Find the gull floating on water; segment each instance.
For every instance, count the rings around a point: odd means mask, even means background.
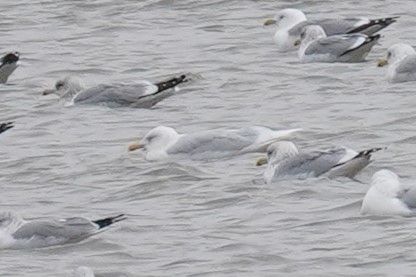
[[[398,176],[394,172],[384,169],[376,172],[373,176],[371,186],[367,192],[363,200],[361,210],[362,214],[383,215],[392,215],[409,216],[415,214],[414,210],[416,207],[416,186],[412,185],[407,185],[401,184]]]
[[[312,25],[320,25],[328,36],[344,34],[361,33],[369,36],[377,32],[395,22],[397,17],[392,17],[376,19],[370,19],[362,17],[352,18],[327,19],[313,20],[307,20],[305,15],[301,10],[295,9],[283,9],[277,13],[275,19],[267,19],[264,23],[264,25],[269,25],[276,24],[278,28],[274,36],[274,39],[280,52],[284,52],[296,50],[294,43],[300,36],[302,30],[305,26]]]
[[[412,46],[402,43],[392,45],[388,49],[387,54],[385,59],[380,59],[377,66],[381,67],[388,64],[387,79],[390,82],[399,82],[416,81],[416,52]]]
[[[143,81],[127,84],[103,84],[90,88],[86,89],[80,80],[74,77],[67,77],[55,83],[55,88],[44,90],[43,95],[48,95],[54,93],[58,94],[65,102],[65,106],[71,106],[75,104],[99,104],[111,107],[116,107],[125,106],[137,108],[149,108],[173,94],[174,89],[180,84],[189,81],[185,75],[181,75],[161,82],[153,83],[147,81]]]
[[[272,143],[287,137],[293,133],[302,129],[273,130],[266,127],[256,126],[247,128],[232,130],[210,130],[189,134],[178,134],[176,130],[172,128],[163,126],[158,126],[150,131],[137,143],[130,145],[129,150],[143,149],[145,153],[145,158],[150,161],[164,159],[174,156],[175,158],[182,157],[188,159],[209,160],[216,159],[243,154],[251,152],[265,152],[268,146]]]
[[[306,63],[311,62],[360,62],[364,60],[372,48],[377,42],[381,35],[375,35],[369,36],[362,34],[356,34],[336,35],[327,37],[321,26],[315,25],[309,25],[303,29],[299,40],[295,41],[295,44],[300,44],[300,47],[298,51],[298,55],[301,61]]]
[[[114,223],[127,219],[123,214],[96,220],[90,220],[80,217],[73,217],[59,220],[53,219],[42,219],[26,221],[14,213],[5,212],[0,214],[0,248],[11,248],[15,249],[20,248],[39,248],[78,242],[92,236],[105,230]]]
[[[317,177],[326,174],[331,178],[342,176],[352,178],[370,163],[371,154],[383,148],[375,148],[358,152],[354,150],[345,147],[337,148],[325,151],[308,152],[302,153],[294,143],[289,141],[280,141],[270,145],[267,150],[267,158],[260,158],[257,162],[258,166],[267,163],[268,165],[263,177],[267,183],[277,180],[290,178],[301,179],[305,179],[309,177]]]
[[[0,134],[8,130],[9,129],[13,128],[14,126],[13,127],[13,122],[9,122],[5,123],[1,123],[0,126]]]
[[[17,68],[20,54],[17,52],[11,52],[2,57],[0,61],[1,62],[0,67],[0,83],[2,84],[6,83],[9,77],[15,70]]]

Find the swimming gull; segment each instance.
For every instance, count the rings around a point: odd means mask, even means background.
[[[168,97],[172,95],[175,87],[182,83],[188,82],[187,76],[183,75],[155,83],[144,81],[127,84],[103,84],[90,88],[86,89],[80,80],[74,77],[67,77],[56,82],[55,88],[44,90],[43,95],[48,95],[54,93],[58,94],[64,101],[66,106],[71,106],[75,104],[98,104],[113,107],[127,106],[137,108],[149,108]]]
[[[0,248],[39,248],[78,242],[105,230],[114,223],[127,219],[123,214],[96,220],[90,220],[80,217],[73,217],[59,220],[53,219],[41,219],[26,221],[16,214],[9,212],[4,212],[0,214]]]
[[[74,272],[74,277],[95,277],[95,275],[92,269],[88,267],[84,266],[79,266]]]
[[[277,13],[275,19],[269,19],[265,20],[264,25],[270,25],[277,24],[278,28],[274,36],[274,39],[280,52],[293,51],[297,49],[294,43],[299,37],[303,28],[308,25],[320,25],[328,36],[344,34],[361,33],[369,36],[377,32],[395,22],[397,17],[393,17],[374,19],[369,19],[364,17],[331,19],[307,20],[305,15],[301,10],[295,9],[283,9]]]
[[[0,83],[2,84],[6,83],[9,77],[15,70],[17,68],[20,54],[17,52],[10,52],[1,58],[0,62]]]
[[[145,158],[150,161],[165,159],[173,156],[177,158],[183,157],[187,159],[204,160],[209,160],[222,158],[252,152],[265,152],[268,146],[272,143],[288,136],[295,132],[302,130],[300,129],[274,130],[260,126],[231,130],[210,130],[189,134],[178,134],[176,130],[172,128],[163,126],[158,126],[148,132],[140,142],[130,145],[129,151],[140,149],[144,150]]]
[[[306,63],[311,62],[360,62],[364,60],[372,48],[377,42],[381,35],[375,35],[369,36],[362,34],[356,34],[336,35],[327,37],[323,29],[318,25],[309,25],[303,29],[299,40],[295,41],[295,44],[300,44],[300,47],[298,51],[298,55],[301,61]]]
[[[13,128],[14,126],[13,127],[13,122],[9,122],[5,123],[1,123],[0,126],[0,134],[8,130],[9,129]]]
[[[394,215],[409,216],[415,214],[414,210],[416,207],[416,186],[412,185],[407,185],[401,184],[399,177],[393,172],[387,169],[383,169],[378,171],[373,175],[371,185],[362,202],[361,213],[365,214],[380,215]]]
[[[352,178],[371,162],[371,154],[383,148],[375,148],[358,152],[354,150],[344,147],[336,148],[325,151],[306,152],[302,154],[294,143],[289,141],[279,141],[270,145],[267,150],[267,158],[261,158],[257,160],[257,165],[269,164],[264,174],[264,178],[267,183],[281,179],[305,179],[309,177],[317,177],[325,174],[331,178],[342,176]]]
[[[388,48],[387,54],[385,59],[380,59],[377,66],[381,67],[389,64],[386,77],[389,82],[399,82],[416,81],[416,53],[413,47],[407,44],[402,43],[398,43],[393,45]]]

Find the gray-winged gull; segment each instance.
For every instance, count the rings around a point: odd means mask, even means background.
[[[112,107],[116,107],[125,106],[137,108],[149,108],[173,94],[175,88],[180,84],[189,81],[185,75],[179,76],[155,83],[144,81],[139,81],[134,83],[124,84],[103,84],[87,89],[78,78],[72,77],[67,77],[56,82],[55,88],[44,90],[43,95],[55,93],[59,95],[64,101],[66,106],[82,104],[97,104]]]
[[[6,123],[1,123],[0,126],[0,134],[8,130],[9,129],[14,127],[13,124],[13,122],[8,122]]]
[[[369,36],[362,34],[356,34],[336,35],[327,37],[323,29],[318,25],[310,25],[303,28],[299,41],[294,42],[301,45],[298,51],[298,55],[301,61],[305,63],[312,62],[360,62],[364,60],[372,48],[377,42],[381,35],[375,35]]]
[[[361,213],[365,214],[380,215],[397,215],[406,216],[415,215],[416,203],[416,186],[412,185],[407,185],[401,184],[399,177],[393,172],[386,169],[378,171],[373,175],[371,185],[362,202]]]
[[[375,148],[358,152],[354,150],[344,147],[336,148],[325,151],[306,152],[304,153],[300,152],[295,144],[289,141],[279,141],[270,145],[267,150],[267,158],[261,158],[257,161],[257,165],[262,165],[267,163],[267,168],[264,174],[264,178],[267,183],[281,179],[305,179],[309,177],[317,177],[326,174],[331,178],[342,176],[352,178],[371,162],[371,154],[383,148]]]
[[[17,68],[20,54],[17,52],[10,52],[1,58],[0,62],[0,83],[2,84],[6,83],[9,77],[15,70]]]
[[[395,22],[397,17],[393,17],[374,19],[369,19],[364,17],[331,19],[307,20],[305,14],[301,11],[297,9],[283,9],[276,14],[275,19],[269,19],[265,20],[264,25],[268,25],[277,24],[278,28],[274,36],[274,39],[280,52],[284,52],[296,50],[294,43],[299,37],[303,28],[308,25],[320,25],[328,36],[343,34],[362,33],[362,34],[371,35],[377,32]]]
[[[176,130],[172,128],[163,126],[158,126],[147,133],[139,143],[131,144],[128,150],[132,151],[138,149],[144,150],[146,159],[151,161],[156,160],[166,159],[170,157],[203,160],[209,160],[222,158],[252,152],[265,152],[268,146],[274,142],[289,136],[293,133],[302,130],[300,129],[273,130],[266,127],[258,126],[232,130],[226,130],[222,129],[214,130],[210,130],[188,134],[178,134]]]
[[[389,82],[399,82],[416,81],[416,53],[413,47],[407,44],[401,43],[392,45],[388,49],[387,54],[385,59],[380,59],[377,66],[381,67],[389,64],[386,77]]]
[[[26,221],[14,213],[6,212],[0,213],[0,248],[37,248],[78,242],[105,230],[114,223],[127,219],[123,214],[96,220],[90,220],[80,217],[73,217],[59,220],[53,219],[41,219]]]

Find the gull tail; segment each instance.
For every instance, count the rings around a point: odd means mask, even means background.
[[[109,226],[113,224],[114,223],[127,219],[127,217],[123,214],[118,215],[113,217],[108,217],[106,218],[93,221],[93,222],[99,226],[99,229],[101,229]]]
[[[13,122],[8,122],[6,123],[1,123],[0,126],[0,133],[2,133],[8,130],[9,129],[14,127]]]
[[[360,44],[353,48],[351,48],[346,51],[339,56],[343,56],[349,53],[357,50],[361,48],[366,49],[363,47],[367,47],[369,53],[369,50],[370,52],[372,46],[381,38],[380,34],[375,34],[377,35],[372,35],[367,37],[364,42]]]
[[[400,17],[398,16],[394,16],[396,17],[391,17],[376,19],[371,20],[366,24],[360,26],[349,31],[348,34],[355,33],[360,33],[368,35],[371,35],[387,27],[393,23],[398,21],[396,19]]]
[[[344,162],[338,164],[334,166],[331,170],[328,175],[331,178],[343,176],[343,177],[347,177],[352,179],[363,169],[372,162],[371,157],[372,154],[381,150],[386,149],[386,147],[377,147],[361,151],[354,156],[350,159]]]
[[[157,93],[164,91],[168,89],[176,87],[179,84],[190,81],[188,80],[186,75],[181,75],[181,76],[170,79],[166,81],[162,81],[155,84],[158,88]]]
[[[386,149],[386,147],[377,147],[375,148],[369,149],[361,151],[356,155],[353,159],[361,158],[362,157],[369,159],[370,159],[372,154],[381,150]]]

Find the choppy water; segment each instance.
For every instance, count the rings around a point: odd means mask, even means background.
[[[384,55],[385,47],[400,41],[416,45],[414,6],[413,1],[224,1],[167,1],[23,1],[2,2],[0,19],[1,51],[16,50],[21,52],[23,64],[9,79],[9,85],[1,86],[0,119],[15,121],[16,127],[1,136],[0,210],[13,210],[26,217],[69,216],[76,214],[92,218],[123,212],[130,218],[103,234],[79,244],[38,250],[0,251],[0,276],[68,276],[80,265],[88,266],[103,276],[389,276],[413,276],[415,267],[414,220],[406,218],[386,218],[362,216],[358,211],[372,173],[381,168],[392,168],[404,178],[415,178],[414,163],[416,156],[414,83],[390,85],[383,78],[386,70],[375,67],[376,59]],[[190,133],[212,128],[258,125],[273,127],[302,127],[306,130],[296,138],[302,148],[312,148],[343,144],[357,149],[389,145],[389,150],[376,154],[376,161],[358,177],[362,182],[320,179],[264,185],[260,177],[264,169],[254,165],[259,155],[253,154],[217,162],[148,163],[137,153],[127,153],[128,144],[151,128],[162,124]],[[375,17],[401,15],[399,22],[384,30],[381,45],[375,47],[364,64],[299,64],[295,54],[279,55],[273,44],[274,29],[262,27],[263,20],[285,7],[301,8],[312,17],[361,16]],[[156,80],[180,72],[191,72],[204,77],[151,110],[88,106],[65,108],[52,97],[41,97],[41,90],[62,76],[79,75],[88,86],[100,83],[147,79]]]

